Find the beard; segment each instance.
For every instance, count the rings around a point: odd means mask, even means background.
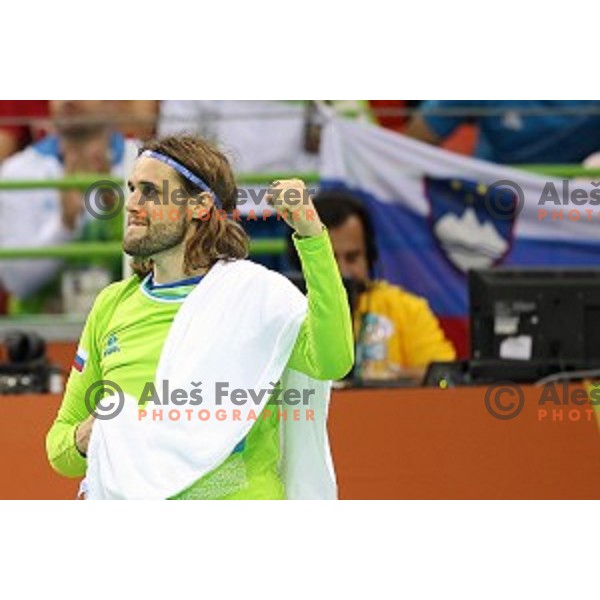
[[[188,222],[183,218],[177,222],[168,222],[148,223],[146,224],[144,233],[134,232],[130,234],[126,234],[123,243],[123,249],[125,253],[131,256],[143,258],[149,258],[159,253],[170,249],[182,243],[186,236],[189,226]]]

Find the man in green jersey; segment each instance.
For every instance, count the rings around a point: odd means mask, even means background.
[[[135,257],[136,275],[106,287],[99,295],[88,317],[58,415],[47,436],[47,451],[50,463],[57,472],[69,477],[82,477],[87,469],[86,455],[94,420],[86,406],[85,393],[95,381],[108,380],[114,382],[128,395],[140,398],[146,383],[153,381],[164,343],[176,314],[187,296],[218,261],[246,258],[248,251],[248,239],[236,219],[223,219],[223,211],[231,213],[236,207],[237,191],[233,174],[226,158],[202,139],[194,136],[173,136],[144,144],[128,184],[131,193],[126,203],[127,225],[124,241],[124,251]],[[350,314],[345,292],[327,234],[301,180],[274,182],[268,199],[295,231],[294,239],[308,288],[308,310],[299,332],[287,367],[321,380],[339,379],[349,371],[353,362],[353,340]],[[181,499],[199,499],[284,498],[285,493],[278,468],[280,457],[279,422],[274,409],[272,418],[260,419],[223,462],[174,498]]]

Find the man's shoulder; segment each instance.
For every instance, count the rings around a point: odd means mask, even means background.
[[[137,275],[132,275],[131,277],[118,281],[112,283],[102,289],[96,298],[93,309],[94,312],[99,311],[105,312],[105,310],[111,305],[115,305],[114,306],[139,288],[140,280]]]
[[[221,280],[222,284],[226,282],[231,285],[236,286],[240,289],[244,288],[255,297],[260,297],[264,303],[263,306],[273,309],[286,303],[291,309],[292,303],[296,306],[303,306],[305,302],[305,297],[289,278],[282,274],[250,260],[234,260],[221,263],[221,270],[224,266],[228,271],[228,279]],[[270,311],[266,310],[265,315]]]
[[[273,289],[272,286],[282,287],[289,289],[289,286],[294,287],[290,280],[282,274],[259,263],[246,259],[239,259],[237,260],[225,261],[221,264],[230,270],[232,276],[236,277],[245,276],[255,284],[264,284],[267,289]]]
[[[388,299],[395,303],[399,303],[407,307],[416,309],[423,308],[430,309],[427,300],[423,297],[408,291],[402,287],[391,283],[385,280],[376,280],[371,285],[368,293],[379,297]]]

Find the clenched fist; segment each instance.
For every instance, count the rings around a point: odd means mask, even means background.
[[[308,237],[319,235],[322,231],[323,227],[308,191],[303,181],[295,179],[277,181],[272,183],[266,196],[266,200],[283,218],[296,232],[299,236]]]

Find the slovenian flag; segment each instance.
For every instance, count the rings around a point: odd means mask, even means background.
[[[380,257],[378,276],[426,298],[461,357],[468,355],[468,306],[467,271],[473,268],[488,268],[496,265],[517,266],[597,266],[600,261],[600,205],[596,200],[600,193],[600,182],[559,180],[453,153],[367,123],[345,120],[330,116],[322,136],[320,174],[322,187],[346,187],[362,200],[373,217]],[[588,197],[588,203],[572,202],[576,194]]]
[[[77,371],[81,373],[83,372],[88,356],[87,352],[80,346],[77,350],[74,360],[73,364],[73,368]]]

